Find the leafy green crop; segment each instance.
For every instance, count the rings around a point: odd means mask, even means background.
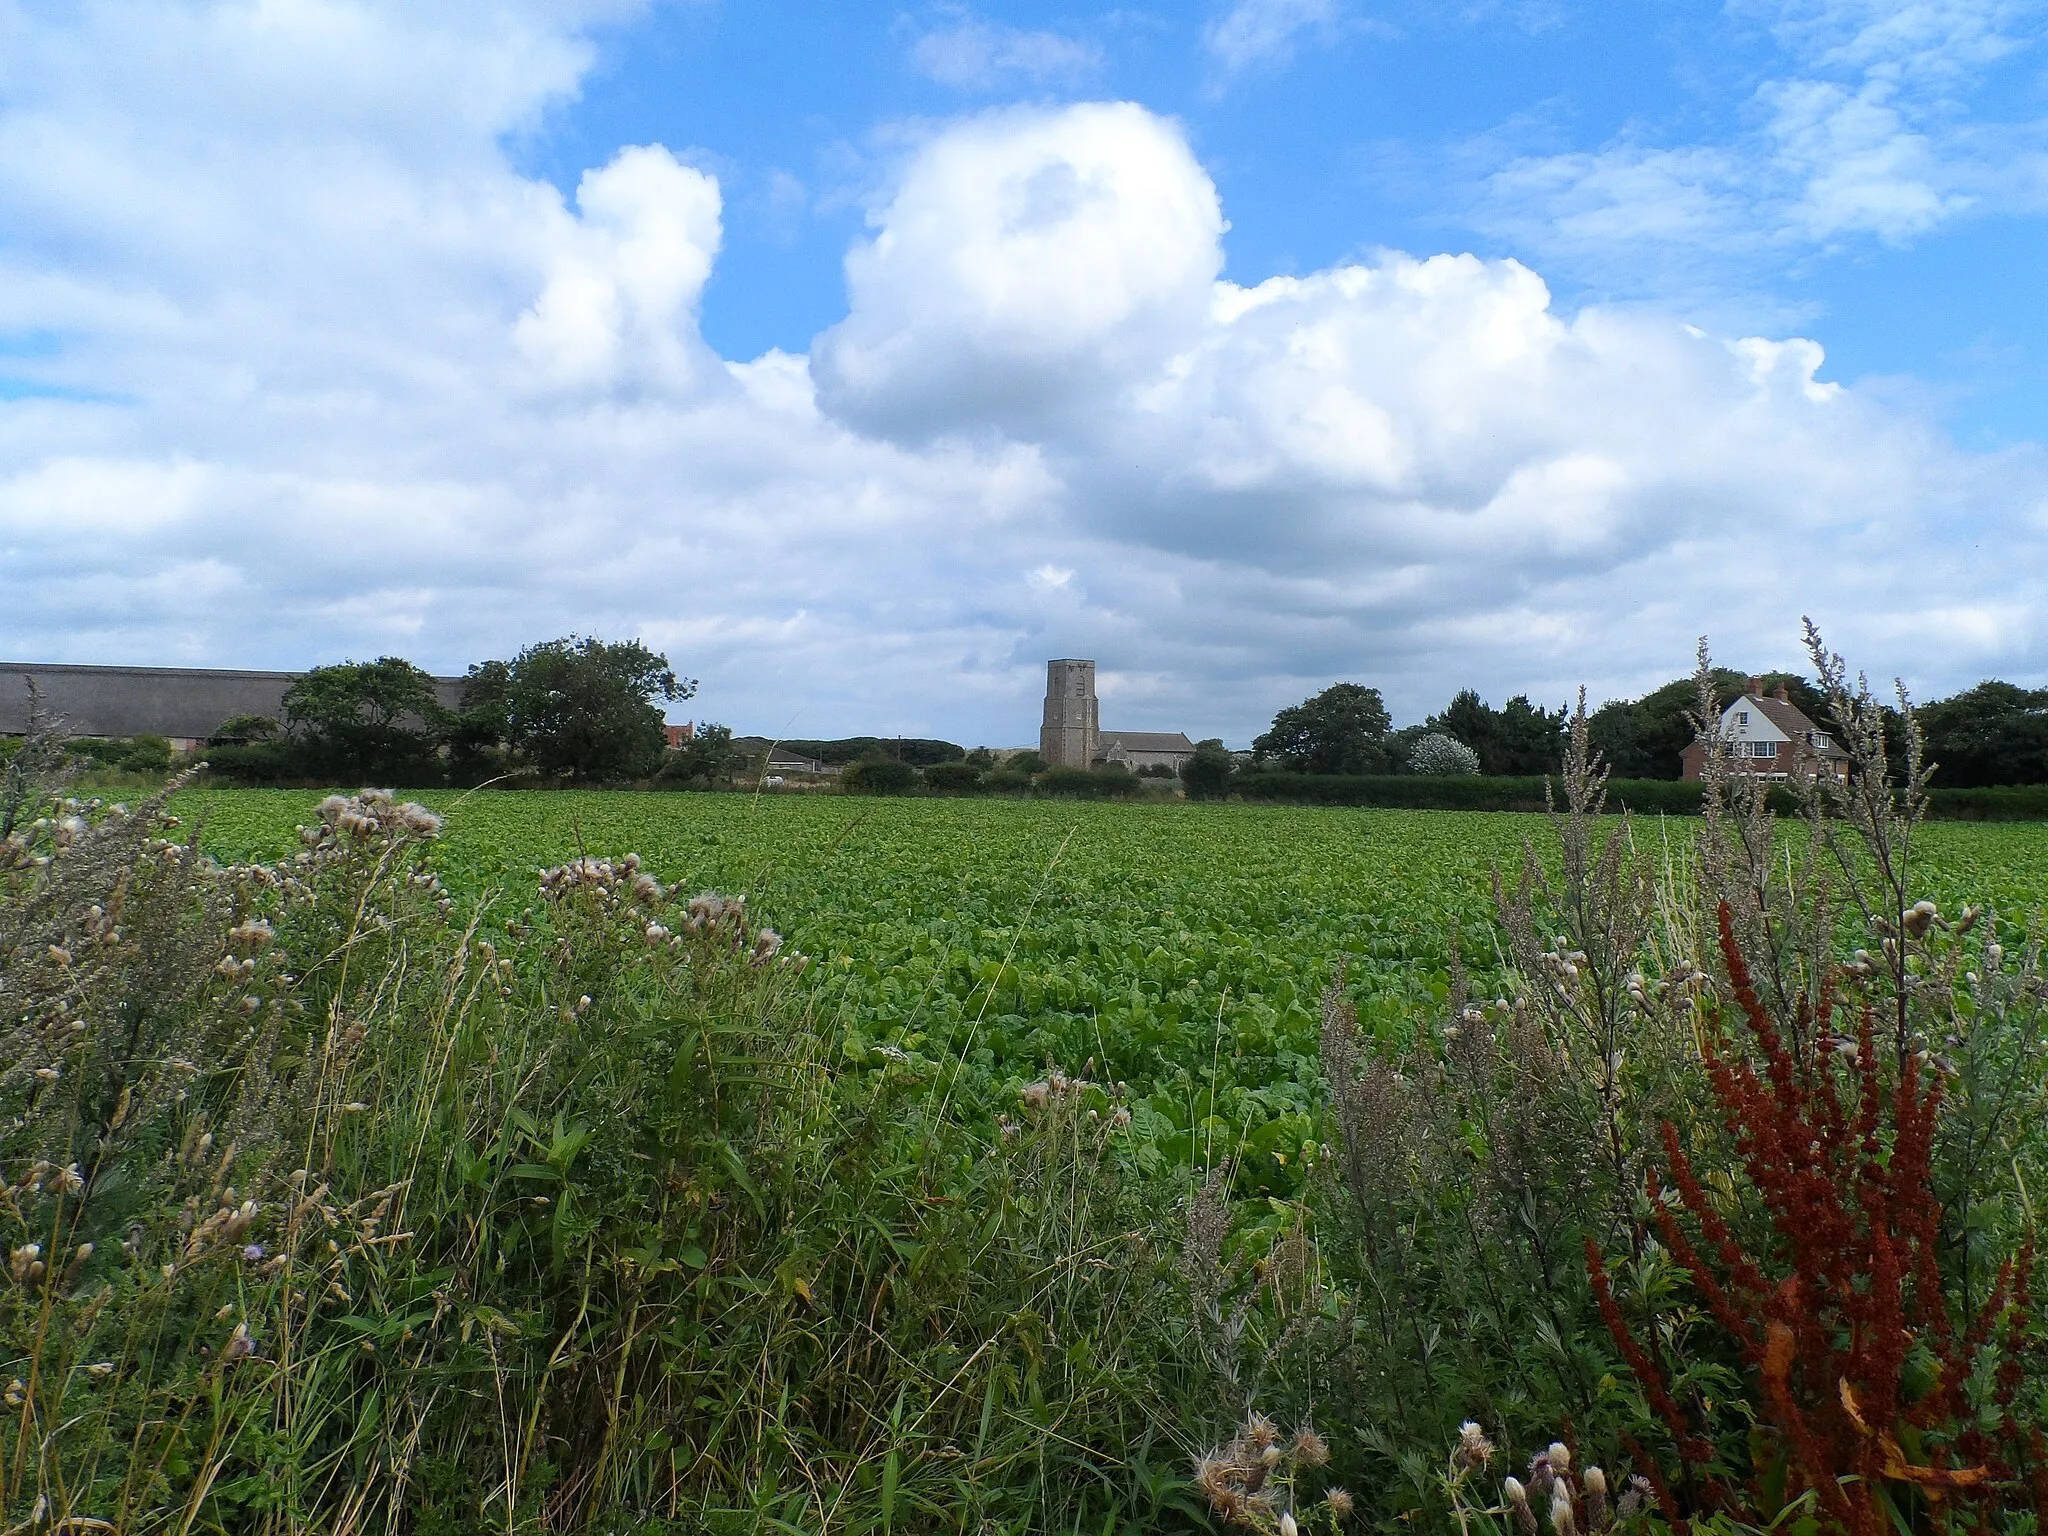
[[[851,1060],[880,1062],[896,1053],[941,1065],[944,1091],[998,1113],[1050,1063],[1131,1085],[1135,1126],[1148,1164],[1205,1164],[1221,1152],[1250,1152],[1274,1195],[1293,1193],[1299,1145],[1313,1133],[1317,998],[1339,964],[1367,1026],[1396,1032],[1447,989],[1448,936],[1454,926],[1478,987],[1491,990],[1497,966],[1489,873],[1518,864],[1524,842],[1551,843],[1540,815],[1274,807],[607,793],[426,795],[449,822],[434,863],[457,894],[529,887],[534,870],[575,855],[638,852],[665,881],[747,894],[754,914],[811,957],[814,1002]],[[2012,917],[2029,917],[2048,902],[2048,833],[2028,824],[1948,823],[1925,828],[1933,899],[1995,901]],[[223,857],[277,857],[319,797],[303,791],[205,790],[181,796],[180,812],[202,822],[204,844]],[[1691,824],[1639,820],[1631,835],[1675,851],[1690,842]]]

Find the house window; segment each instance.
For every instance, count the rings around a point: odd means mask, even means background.
[[[1778,754],[1778,743],[1771,741],[1757,741],[1752,744],[1753,755],[1760,758],[1775,758]]]
[[[1748,726],[1750,718],[1748,710],[1741,710],[1736,712],[1735,718],[1737,725],[1744,727]]]

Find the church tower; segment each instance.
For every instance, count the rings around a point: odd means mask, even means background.
[[[1061,659],[1049,661],[1040,748],[1041,754],[1050,765],[1089,769],[1095,757],[1099,732],[1099,717],[1095,681],[1095,662],[1091,659]]]

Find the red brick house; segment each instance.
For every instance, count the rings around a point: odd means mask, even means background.
[[[1751,677],[1748,692],[1731,703],[1721,714],[1718,733],[1728,747],[1728,771],[1782,782],[1796,777],[1807,782],[1823,774],[1845,782],[1848,776],[1848,755],[1789,699],[1783,684],[1766,696],[1761,678]],[[1683,749],[1682,777],[1692,781],[1702,777],[1706,744],[1697,740]]]

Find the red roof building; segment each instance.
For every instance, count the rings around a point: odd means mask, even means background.
[[[1766,696],[1761,678],[1751,677],[1749,691],[1726,707],[1721,716],[1717,735],[1727,744],[1728,771],[1782,782],[1795,778],[1808,782],[1824,774],[1844,782],[1848,777],[1849,756],[1790,700],[1783,684]],[[1697,740],[1683,749],[1682,777],[1691,781],[1702,778],[1707,744]]]

